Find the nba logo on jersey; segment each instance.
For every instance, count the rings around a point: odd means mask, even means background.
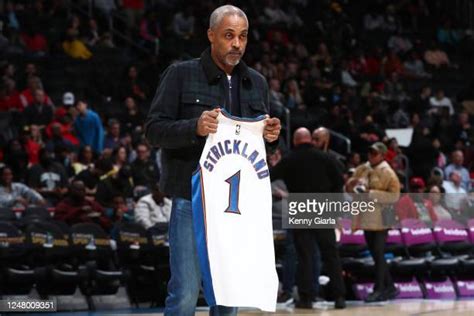
[[[270,181],[263,136],[264,116],[253,119],[244,119],[232,116],[222,110],[218,117],[218,126],[217,133],[208,136],[199,164],[199,168],[193,175],[192,186],[193,219],[205,297],[209,306],[216,305],[243,307],[254,307],[267,311],[275,311],[278,288],[278,279],[275,266],[272,221],[272,202]]]

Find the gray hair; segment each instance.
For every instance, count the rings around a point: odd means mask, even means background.
[[[209,25],[210,29],[212,29],[220,23],[225,16],[237,15],[238,16],[246,20],[248,26],[248,20],[246,14],[239,8],[232,5],[224,5],[215,9],[212,13],[210,17],[210,21]]]

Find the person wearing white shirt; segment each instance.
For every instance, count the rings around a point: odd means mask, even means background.
[[[461,187],[467,191],[468,192],[470,192],[471,188],[471,182],[470,175],[468,169],[463,166],[464,160],[464,155],[462,151],[460,150],[455,150],[452,154],[451,159],[451,163],[445,168],[444,173],[446,175],[446,179],[448,179],[448,174],[449,176],[453,170],[458,171],[461,177]]]
[[[465,206],[467,205],[468,201],[468,196],[466,191],[461,185],[461,176],[458,171],[454,170],[449,175],[449,181],[443,181],[443,185],[442,185],[445,190],[446,194],[446,198],[445,199],[446,205],[451,211],[456,213],[460,213]]]
[[[449,110],[449,114],[452,115],[454,114],[454,109],[451,100],[445,96],[444,92],[445,91],[441,89],[437,91],[436,95],[430,98],[430,104],[433,109],[429,111],[432,112],[432,110],[438,111],[437,108],[443,107],[447,107]]]
[[[138,201],[135,207],[135,221],[146,229],[148,229],[158,223],[167,223],[170,219],[172,201],[169,198],[165,197],[164,193],[160,191],[158,183],[156,184],[152,191],[152,193],[144,196]]]

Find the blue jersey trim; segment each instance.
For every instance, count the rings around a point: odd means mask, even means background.
[[[206,301],[209,306],[217,306],[213,288],[213,282],[210,268],[207,244],[206,219],[206,215],[205,198],[203,188],[202,170],[199,167],[197,171],[192,177],[192,206],[194,230],[198,255],[202,278],[203,285],[203,289]]]
[[[265,119],[265,115],[260,115],[256,117],[251,118],[245,117],[240,117],[231,115],[226,109],[222,108],[221,109],[222,114],[228,118],[236,121],[249,122],[256,122],[261,121]]]

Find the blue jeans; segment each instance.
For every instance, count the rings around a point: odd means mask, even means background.
[[[297,257],[292,230],[287,230],[284,260],[283,264],[282,279],[282,291],[291,295],[293,291],[293,287],[295,284],[295,279],[297,267]],[[313,276],[314,278],[313,284],[315,293],[317,296],[319,293],[319,279],[321,268],[321,258],[319,248],[315,243],[314,262],[315,263]]]
[[[186,316],[195,314],[195,309],[201,285],[201,276],[195,240],[193,225],[192,206],[191,201],[181,198],[174,198],[173,201],[169,228],[170,260],[171,277],[168,286],[168,295],[166,299],[164,315],[175,316]],[[237,308],[233,307],[214,306],[210,308],[210,315],[216,316],[233,315],[237,315]]]

